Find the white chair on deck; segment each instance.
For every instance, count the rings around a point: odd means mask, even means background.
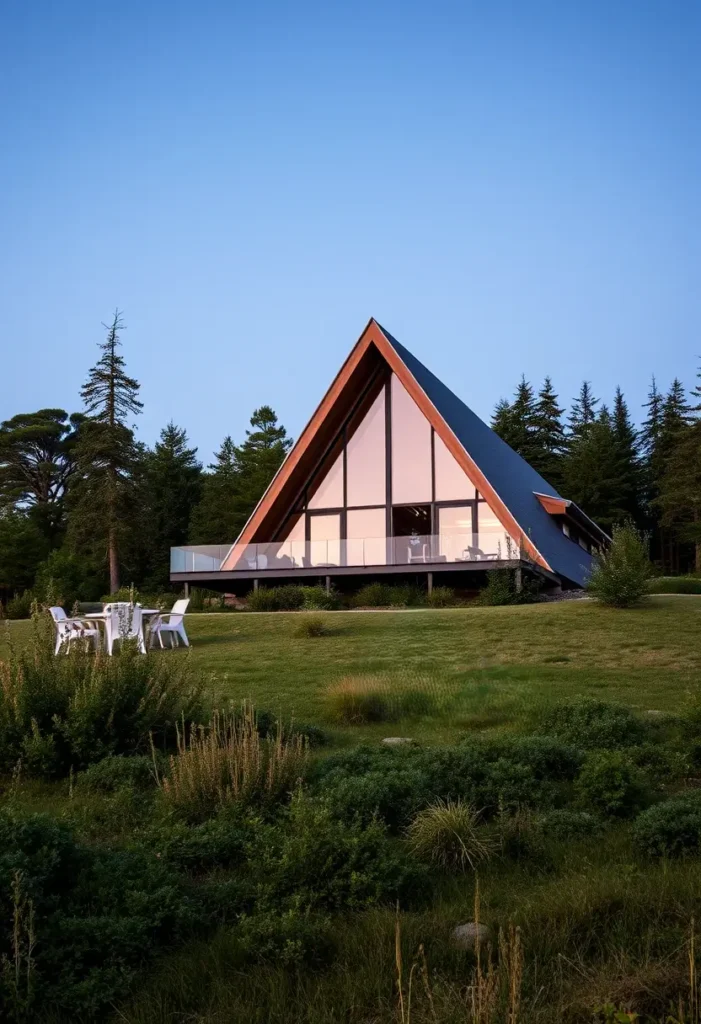
[[[118,640],[136,639],[141,653],[147,653],[143,633],[143,625],[142,610],[139,604],[132,605],[127,602],[120,602],[105,605],[105,626],[107,653],[112,656],[114,642]]]
[[[181,599],[176,601],[170,613],[166,613],[158,616],[151,629],[150,638],[150,646],[153,646],[156,636],[158,636],[160,646],[164,649],[163,637],[164,633],[169,635],[171,639],[171,646],[178,646],[179,642],[178,638],[182,639],[185,646],[190,647],[184,624],[184,618],[190,599]]]
[[[66,653],[70,652],[70,643],[75,640],[89,640],[95,649],[98,650],[100,638],[99,628],[79,618],[69,618],[61,606],[52,606],[49,610],[56,628],[56,634],[55,655],[57,655],[62,647],[66,646]]]

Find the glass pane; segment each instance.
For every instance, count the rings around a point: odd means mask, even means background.
[[[278,544],[278,557],[287,556],[291,561],[292,565],[287,567],[302,567],[306,552],[305,547],[305,515],[291,516],[281,536],[282,543]]]
[[[340,514],[330,514],[328,515],[313,515],[309,517],[310,529],[310,564],[314,566],[336,566],[340,564]]]
[[[510,544],[507,540],[503,526],[486,502],[479,502],[477,507],[478,511],[478,539],[477,546],[483,555],[487,555],[494,559],[505,559],[511,556],[507,548]]]
[[[393,508],[392,513],[393,539],[393,556],[395,564],[412,563],[425,563],[431,561],[432,557],[431,526],[431,505],[418,505],[416,506],[402,506]]]
[[[448,501],[464,499],[473,499],[475,495],[475,488],[437,433],[434,433],[434,444],[436,501]]]
[[[386,515],[385,508],[347,511],[347,531],[346,560],[348,565],[378,565],[386,563]]]
[[[439,554],[449,561],[458,561],[471,560],[472,554],[472,549],[476,547],[476,538],[473,533],[472,505],[465,505],[438,509],[439,547]]]
[[[432,501],[431,469],[431,429],[429,423],[394,374],[392,381],[392,504]]]
[[[309,490],[308,505],[309,509],[330,508],[338,508],[343,506],[343,462],[342,445],[340,441],[328,456],[321,471],[312,483]]]
[[[383,388],[374,400],[368,410],[361,410],[357,422],[349,424],[347,450],[347,506],[382,504],[386,501],[385,436],[385,400]]]

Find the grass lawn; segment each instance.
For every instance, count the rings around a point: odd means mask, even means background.
[[[659,728],[649,711],[683,714],[688,692],[698,688],[701,653],[701,600],[660,594],[635,609],[615,612],[587,600],[502,608],[322,613],[327,632],[318,638],[299,634],[307,613],[205,614],[187,617],[192,650],[164,654],[163,658],[188,658],[206,674],[213,704],[250,698],[257,707],[327,729],[332,742],[321,753],[390,735],[410,736],[430,743],[454,743],[468,734],[538,733],[541,712],[552,701],[583,694],[622,703],[637,711],[650,731]],[[686,944],[692,920],[701,918],[701,857],[647,861],[636,847],[631,819],[611,817],[584,837],[538,839],[538,809],[512,818],[512,852],[494,857],[479,870],[483,918],[495,929],[519,924],[526,952],[520,1024],[556,1024],[621,1019],[594,1013],[604,1003],[642,1012],[645,1024],[667,1021],[670,1005],[689,1001]],[[291,969],[272,960],[236,967],[235,927],[226,927],[165,956],[114,1018],[134,1024],[257,1022],[264,1024],[372,1024],[401,1020],[395,981],[395,908],[382,906],[333,918],[338,948],[329,967]],[[438,1011],[418,992],[411,1024],[516,1023],[495,1005],[490,1015],[471,1016],[466,985],[472,969],[450,943],[450,929],[473,916],[474,874],[443,878],[431,905],[401,914],[406,971],[421,943],[426,947]],[[44,810],[72,821],[89,842],[132,842],[144,825],[119,798],[72,796],[67,782],[35,783],[28,779],[13,798],[27,810]],[[422,717],[351,727],[332,720],[328,690],[344,679],[360,677],[389,692],[408,689],[431,695],[433,710]],[[686,775],[668,786],[663,770],[649,769],[652,802],[701,781],[684,723],[669,720],[654,744],[690,758]],[[7,655],[8,641],[21,645],[29,640],[31,624],[16,622],[0,630],[0,658]],[[391,841],[404,851],[404,832],[397,832]],[[571,809],[581,806],[571,792]]]
[[[542,703],[581,693],[619,701],[639,710],[677,711],[701,668],[701,602],[691,598],[661,595],[649,599],[642,607],[624,611],[608,610],[588,601],[491,608],[373,612],[322,613],[329,632],[320,638],[297,636],[304,613],[244,613],[191,615],[187,620],[193,661],[207,674],[214,701],[252,699],[255,705],[304,721],[328,725],[327,689],[346,677],[369,677],[388,687],[401,686],[431,691],[441,712],[436,718],[411,724],[427,740],[450,739],[466,729],[507,726],[510,721],[536,715]],[[338,730],[338,739],[345,742],[387,731],[387,725]],[[20,642],[29,635],[29,623],[10,623],[9,634]],[[7,649],[8,630],[0,630],[0,658]]]

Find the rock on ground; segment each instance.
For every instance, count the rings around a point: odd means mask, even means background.
[[[454,943],[461,949],[471,950],[475,948],[478,938],[481,944],[489,941],[490,935],[490,930],[488,926],[480,923],[471,922],[456,926],[453,930],[452,935]]]

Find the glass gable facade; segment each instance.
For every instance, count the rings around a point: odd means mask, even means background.
[[[266,546],[266,556],[276,543],[295,566],[364,566],[439,561],[457,562],[511,557],[511,541],[507,546],[504,528],[397,377],[386,373],[369,385],[333,441],[316,472],[312,474],[295,503],[300,512],[294,513],[279,533],[278,541]]]

